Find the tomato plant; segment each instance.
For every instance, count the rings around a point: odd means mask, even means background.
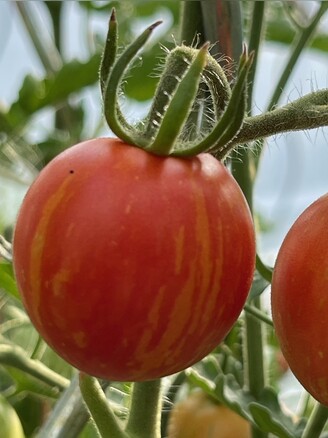
[[[42,171],[27,193],[18,217],[13,244],[14,266],[18,284],[26,308],[35,326],[50,345],[72,365],[90,374],[113,380],[131,381],[152,379],[181,370],[200,360],[221,342],[241,312],[253,277],[255,250],[253,225],[247,204],[237,184],[224,166],[207,153],[188,159],[159,157],[114,139],[97,139],[82,143],[60,154]]]
[[[327,54],[327,32],[319,24],[328,8],[327,2],[317,0],[310,8],[303,2],[208,2],[151,2],[127,0],[123,2],[77,2],[74,11],[84,11],[80,26],[64,2],[14,2],[15,14],[1,2],[0,23],[17,14],[24,29],[22,42],[29,36],[36,52],[31,56],[10,55],[18,60],[39,58],[41,69],[26,75],[21,86],[0,109],[0,155],[1,203],[3,177],[11,176],[18,207],[29,185],[14,229],[17,209],[7,208],[11,219],[0,217],[0,391],[18,415],[26,435],[81,437],[154,438],[213,435],[292,438],[319,438],[327,428],[328,408],[305,397],[290,412],[292,402],[281,389],[281,373],[277,368],[279,345],[268,309],[261,304],[272,278],[271,262],[278,246],[269,249],[264,232],[276,246],[275,231],[261,190],[263,170],[277,168],[274,155],[264,153],[267,137],[290,131],[299,131],[328,126],[327,89],[318,82],[317,90],[293,100],[293,90],[285,87],[306,45]],[[297,377],[316,398],[326,405],[325,343],[316,332],[325,330],[324,257],[315,257],[303,238],[289,253],[282,247],[274,274],[273,291],[274,320],[283,351]],[[283,41],[290,50],[282,70],[269,67],[273,45],[262,57],[262,40]],[[129,105],[129,98],[145,101],[148,112],[137,121],[126,115],[124,103]],[[77,29],[87,31],[83,56],[67,47],[67,39],[78,41]],[[47,39],[39,25],[38,12],[50,24]],[[98,77],[102,101],[84,88],[95,85]],[[4,71],[13,75],[26,70],[10,68],[4,50]],[[104,131],[105,121],[115,138],[98,138]],[[254,213],[260,253],[255,256]],[[323,253],[325,238],[323,229],[317,249]],[[101,18],[104,49],[101,56],[99,48]],[[206,393],[196,393],[174,405],[197,387]],[[8,433],[19,434],[11,423]],[[170,430],[166,427],[172,410]],[[140,26],[146,28],[134,37]],[[298,85],[298,77],[289,82]]]
[[[274,271],[272,285],[272,312],[276,333],[279,339],[283,353],[294,374],[308,391],[312,395],[323,404],[328,405],[328,376],[326,363],[328,351],[328,341],[325,335],[328,319],[328,300],[327,296],[328,278],[327,252],[328,240],[327,220],[328,212],[328,195],[324,195],[308,207],[299,217],[289,231],[279,251]]]
[[[168,428],[168,438],[201,438],[206,437],[211,438],[251,438],[251,432],[250,424],[242,417],[222,404],[217,404],[208,396],[202,391],[195,391],[185,399],[175,404],[171,412]]]

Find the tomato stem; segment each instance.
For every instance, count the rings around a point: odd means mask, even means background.
[[[309,24],[309,25],[301,29],[300,30],[295,39],[291,53],[288,61],[281,76],[279,81],[276,86],[269,104],[267,108],[268,111],[272,109],[278,102],[292,73],[295,66],[300,56],[304,52],[304,48],[308,45],[321,20],[322,17],[328,8],[328,2],[322,1],[319,8],[317,12]]]
[[[97,379],[84,373],[80,372],[79,377],[79,383],[81,392],[84,400],[100,433],[102,438],[128,438],[128,436],[121,427]]]
[[[99,433],[96,425],[92,422],[90,422],[90,414],[83,400],[79,386],[79,375],[76,373],[73,377],[69,386],[57,401],[55,407],[47,417],[46,421],[42,425],[37,434],[38,438],[47,438],[51,437],[62,438],[75,438],[80,435],[82,431],[88,422],[92,428],[93,436],[99,438]],[[109,383],[107,381],[102,383],[102,388],[108,387]]]
[[[211,152],[220,160],[224,159],[236,146],[279,133],[294,130],[302,130],[328,125],[327,90],[322,90],[299,99],[281,108],[254,117],[250,116],[244,118],[246,111],[250,112],[252,99],[252,87],[248,88],[248,80],[255,77],[255,65],[262,32],[257,21],[252,30],[249,47],[252,54],[247,55],[246,50],[241,54],[237,79],[232,91],[222,67],[208,52],[209,42],[200,49],[180,45],[168,53],[163,73],[157,87],[152,105],[146,118],[134,126],[126,120],[118,102],[121,82],[125,72],[141,48],[145,45],[153,31],[161,22],[157,21],[149,27],[116,58],[118,31],[114,9],[109,22],[108,33],[100,70],[100,83],[103,97],[105,118],[112,131],[125,142],[161,156],[191,157],[203,152]],[[263,18],[264,9],[263,5],[255,5],[253,16]],[[197,10],[191,7],[190,12]],[[249,90],[250,98],[246,99]],[[185,6],[185,12],[190,10]]]
[[[130,412],[126,428],[126,433],[130,436],[138,438],[160,438],[160,419],[162,402],[161,404],[161,379],[143,382],[134,382],[132,395]]]
[[[181,2],[181,9],[180,14],[181,18],[180,23],[180,39],[181,43],[190,46],[196,47],[196,42],[200,45],[205,44],[204,35],[205,32],[201,7],[201,1],[193,1],[191,2],[187,1],[185,2]]]
[[[281,107],[263,114],[247,117],[240,131],[232,141],[232,145],[241,144],[253,141],[257,139],[268,137],[282,132],[304,130],[311,129],[328,125],[328,90],[325,89],[314,92],[312,92],[296,100]]]
[[[206,64],[206,55],[209,47],[209,43],[205,43],[199,51],[190,65],[188,70],[182,78],[178,80],[178,84],[172,98],[169,100],[168,105],[164,113],[154,140],[147,148],[150,151],[159,155],[169,155],[173,148],[177,138],[189,114],[193,102],[196,97],[200,80],[200,76]]]
[[[232,92],[232,94],[226,109],[224,113],[210,133],[201,141],[196,145],[185,150],[178,150],[173,154],[176,156],[185,156],[196,155],[205,151],[209,151],[215,154],[219,159],[223,159],[226,154],[231,149],[228,145],[237,133],[239,130],[243,122],[246,108],[246,93],[247,73],[252,63],[253,55],[248,56],[245,48],[240,60],[238,78]]]
[[[0,363],[2,364],[11,366],[23,371],[28,374],[53,387],[57,387],[59,390],[63,390],[69,385],[69,381],[49,368],[41,362],[37,360],[31,359],[27,356],[25,352],[21,347],[8,344],[0,345]]]
[[[182,133],[176,142],[174,150],[181,150],[189,148],[188,140],[195,141],[199,135],[199,128],[203,131],[206,117],[209,113],[217,119],[221,116],[231,95],[231,90],[225,74],[223,70],[216,60],[206,51],[206,63],[202,72],[202,79],[209,91],[211,99],[206,99],[206,106],[212,108],[201,112],[203,95],[199,87],[190,111]],[[160,127],[163,118],[177,87],[189,65],[193,62],[197,53],[196,49],[182,45],[177,47],[170,52],[167,56],[164,70],[156,90],[154,100],[149,113],[146,119],[147,123],[145,134],[148,137],[153,137]]]
[[[328,407],[321,404],[317,403],[311,414],[304,430],[301,438],[319,438],[323,430],[328,418]]]
[[[261,321],[265,322],[268,325],[272,327],[273,327],[273,322],[271,318],[265,313],[256,307],[249,304],[245,304],[244,309],[246,312],[253,316]]]

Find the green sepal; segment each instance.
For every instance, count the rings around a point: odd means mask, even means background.
[[[202,72],[206,64],[206,57],[209,45],[207,42],[198,52],[184,75],[181,79],[177,78],[177,85],[172,97],[169,101],[164,113],[161,117],[159,128],[153,141],[147,148],[147,150],[159,155],[169,155],[173,149],[177,139],[190,112],[193,102],[196,97]]]

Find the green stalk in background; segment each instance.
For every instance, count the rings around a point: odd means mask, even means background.
[[[265,386],[265,370],[263,353],[264,349],[263,336],[263,325],[261,320],[254,318],[250,313],[245,312],[245,329],[244,333],[245,355],[245,361],[244,374],[245,382],[251,394],[257,399]],[[252,102],[253,96],[253,84],[255,76],[260,45],[263,32],[264,22],[265,2],[254,2],[252,17],[252,27],[251,27],[248,47],[249,51],[254,51],[254,61],[250,71],[249,80],[250,85],[248,91],[248,104],[247,102],[248,115],[251,115]],[[252,211],[253,181],[254,183],[252,172],[253,160],[248,148],[242,148],[232,154],[232,172],[241,187]],[[263,438],[267,437],[267,433],[262,432],[255,427],[252,427],[252,438]],[[259,297],[252,301],[252,305],[259,311],[261,311],[261,302]]]

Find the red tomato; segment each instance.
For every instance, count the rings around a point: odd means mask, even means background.
[[[190,394],[188,398],[175,404],[171,412],[168,427],[168,438],[251,438],[251,426],[248,421],[224,405],[217,404],[202,391],[198,391]]]
[[[328,194],[317,200],[301,214],[289,231],[279,251],[274,271],[272,285],[272,315],[277,336],[280,342],[282,351],[292,371],[309,393],[323,404],[328,405],[328,371],[327,367],[328,353],[328,338],[327,334],[328,318]]]
[[[18,216],[13,245],[14,266],[18,284],[25,306],[33,323],[50,346],[75,367],[89,374],[112,380],[133,381],[153,379],[174,373],[199,361],[221,342],[240,314],[252,281],[255,255],[254,231],[249,209],[236,182],[222,164],[208,153],[190,159],[166,158],[156,156],[115,139],[96,139],[76,145],[56,157],[40,174],[27,193]]]

